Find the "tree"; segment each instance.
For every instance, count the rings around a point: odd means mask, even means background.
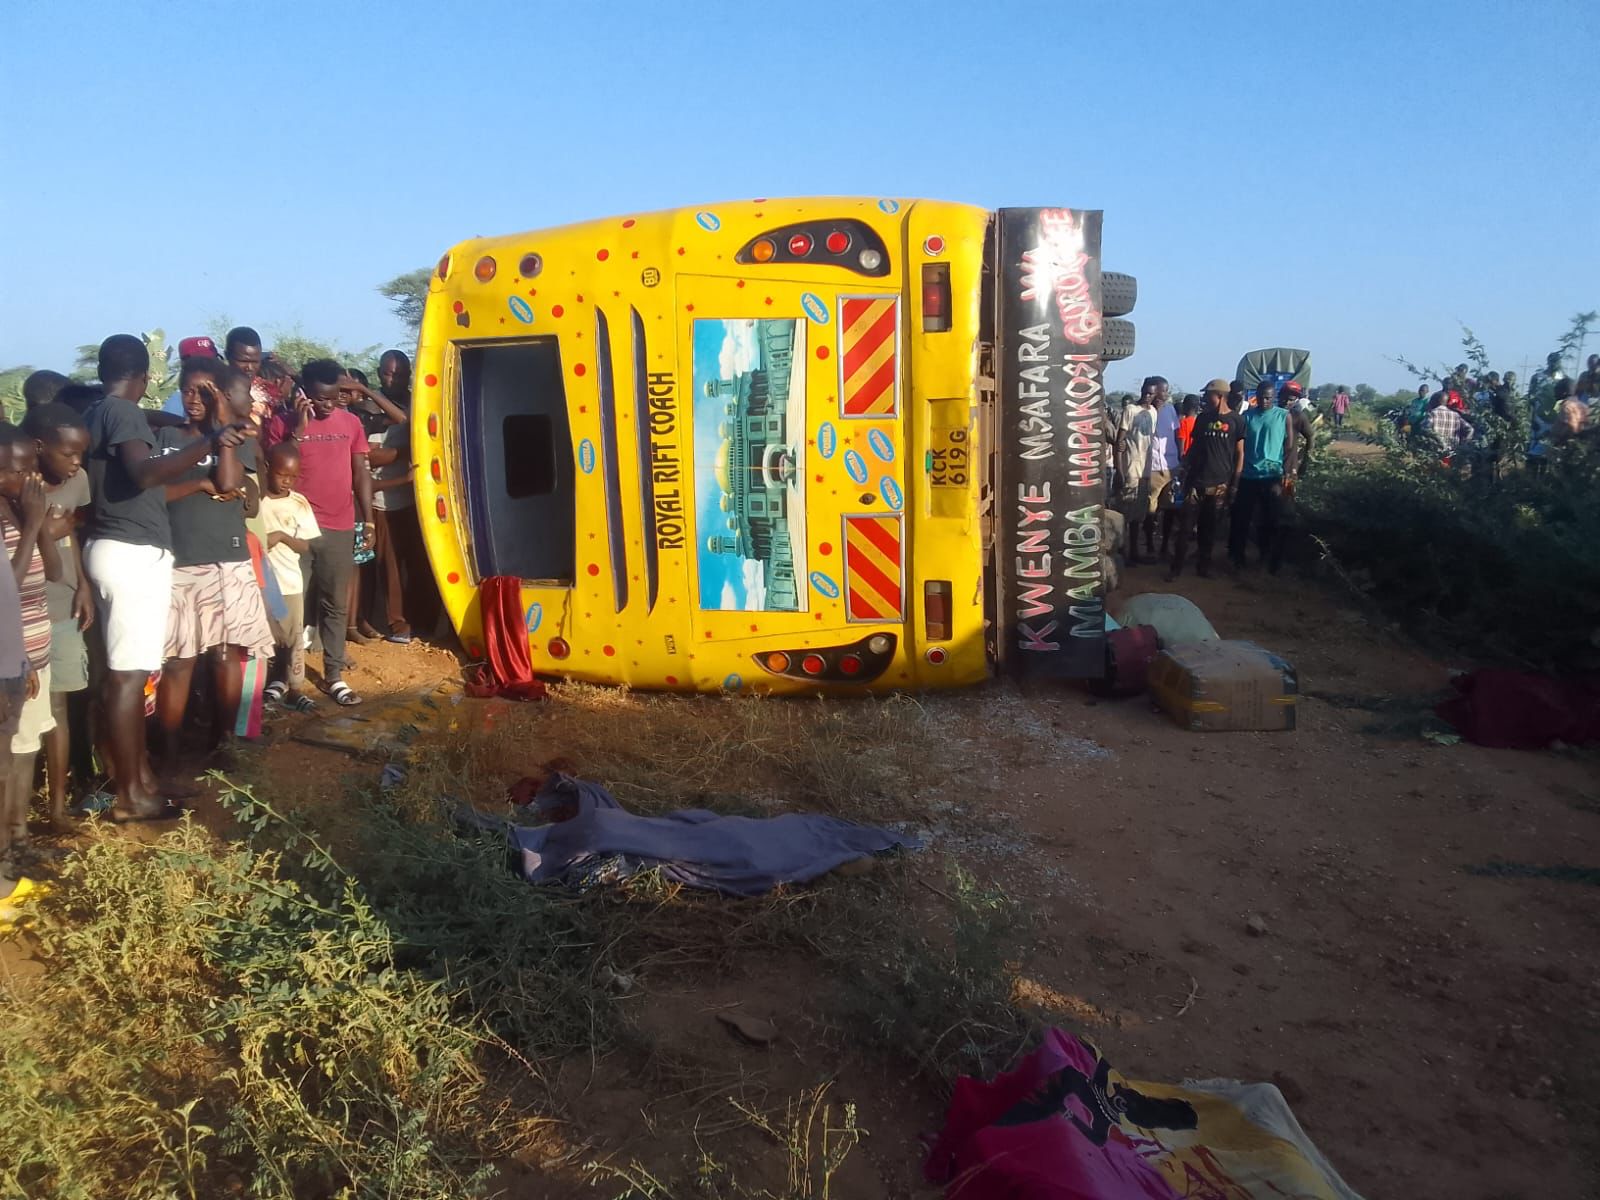
[[[1375,388],[1368,384],[1357,384],[1352,396],[1355,402],[1362,405],[1369,405],[1378,398],[1379,394]]]
[[[415,334],[419,331],[432,272],[427,267],[400,274],[376,288],[391,303],[394,314],[411,333]]]

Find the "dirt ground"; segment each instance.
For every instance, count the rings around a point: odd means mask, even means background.
[[[1587,751],[1515,752],[1436,744],[1419,736],[1419,719],[1458,663],[1431,659],[1321,583],[1249,573],[1240,580],[1185,580],[1179,585],[1225,636],[1254,639],[1297,665],[1304,697],[1294,733],[1198,735],[1181,731],[1143,699],[1102,701],[1077,690],[996,686],[919,701],[954,749],[944,772],[906,817],[927,839],[928,903],[936,906],[945,857],[998,884],[1039,922],[1019,968],[1022,992],[1054,1023],[1092,1038],[1127,1075],[1160,1081],[1222,1076],[1277,1082],[1311,1136],[1353,1187],[1367,1197],[1573,1198],[1600,1195],[1593,1146],[1600,1101],[1600,891],[1575,882],[1466,873],[1489,861],[1600,867],[1600,759]],[[625,1055],[569,1063],[555,1083],[567,1116],[548,1161],[523,1163],[507,1180],[514,1196],[612,1195],[581,1186],[577,1166],[591,1159],[689,1164],[709,1146],[725,1161],[756,1155],[758,1138],[726,1103],[732,1096],[760,1109],[828,1078],[835,1107],[852,1100],[868,1136],[834,1184],[840,1199],[936,1195],[920,1178],[921,1136],[937,1129],[943,1100],[936,1090],[857,1052],[821,1016],[828,981],[812,961],[782,954],[753,957],[716,972],[653,970],[621,1002],[652,1053],[647,1071]],[[352,680],[377,710],[385,696],[412,694],[454,674],[454,657],[439,649],[361,647]],[[340,779],[372,772],[350,756],[289,739],[300,726],[277,730],[267,761],[337,802]],[[529,766],[562,749],[539,735],[550,705],[488,710],[463,700],[439,720],[526,722]],[[767,1048],[737,1042],[714,1018],[729,1008],[774,1021],[783,1035]],[[1166,589],[1156,568],[1126,572],[1122,594]]]

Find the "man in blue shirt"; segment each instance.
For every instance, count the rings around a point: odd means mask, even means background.
[[[1244,464],[1232,510],[1229,541],[1229,559],[1236,570],[1243,567],[1252,524],[1259,522],[1256,539],[1261,557],[1273,574],[1280,568],[1282,552],[1282,526],[1286,508],[1293,491],[1297,441],[1292,437],[1289,413],[1276,405],[1276,386],[1265,381],[1257,387],[1255,403],[1245,411]]]

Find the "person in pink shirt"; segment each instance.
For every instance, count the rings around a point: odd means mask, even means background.
[[[1335,438],[1339,435],[1351,402],[1349,394],[1342,387],[1337,390],[1332,402],[1332,408],[1334,432]]]
[[[301,395],[292,413],[280,411],[269,421],[264,438],[265,448],[292,440],[300,454],[299,490],[309,502],[321,533],[310,541],[306,617],[315,613],[323,651],[323,688],[339,705],[354,706],[362,700],[342,677],[349,664],[346,657],[347,597],[353,569],[356,522],[359,517],[369,544],[373,535],[371,475],[367,463],[367,439],[359,420],[338,402],[342,366],[331,359],[309,361],[301,371]]]

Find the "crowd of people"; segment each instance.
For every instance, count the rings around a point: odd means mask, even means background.
[[[1545,367],[1532,375],[1526,395],[1519,391],[1516,373],[1488,371],[1476,379],[1467,364],[1460,364],[1441,381],[1420,383],[1410,404],[1387,414],[1399,435],[1413,440],[1430,439],[1446,464],[1465,450],[1476,450],[1494,473],[1501,469],[1508,432],[1525,416],[1527,425],[1526,458],[1533,469],[1542,469],[1561,445],[1593,437],[1600,425],[1593,412],[1600,399],[1600,354],[1591,354],[1575,380],[1566,373],[1562,354],[1550,353]]]
[[[1124,557],[1129,568],[1148,562],[1169,562],[1168,581],[1175,580],[1184,570],[1191,540],[1195,545],[1197,574],[1209,577],[1218,529],[1226,522],[1226,547],[1230,566],[1243,569],[1252,540],[1267,568],[1275,573],[1281,566],[1285,530],[1297,480],[1309,466],[1314,452],[1314,415],[1300,384],[1263,381],[1247,400],[1245,383],[1218,378],[1174,405],[1166,378],[1151,375],[1143,381],[1139,397],[1122,408],[1111,429],[1115,504],[1125,520]],[[1341,424],[1349,399],[1342,409],[1335,408]]]
[[[30,864],[27,821],[42,746],[49,822],[69,828],[73,813],[100,791],[97,752],[114,821],[141,821],[173,816],[193,789],[181,779],[188,735],[197,724],[212,761],[227,760],[237,739],[258,734],[265,708],[306,711],[317,706],[306,686],[306,652],[321,653],[320,690],[337,706],[362,703],[349,681],[350,645],[382,638],[401,645],[436,631],[441,612],[414,508],[409,430],[411,361],[398,349],[382,355],[375,389],[362,373],[325,358],[293,369],[264,350],[254,329],[230,330],[221,353],[207,336],[182,341],[177,389],[158,410],[144,407],[152,364],[142,339],[114,334],[98,347],[98,381],[80,384],[55,371],[35,371],[24,383],[25,414],[19,426],[0,422],[0,523],[13,570],[0,576],[0,873],[11,879]]]

